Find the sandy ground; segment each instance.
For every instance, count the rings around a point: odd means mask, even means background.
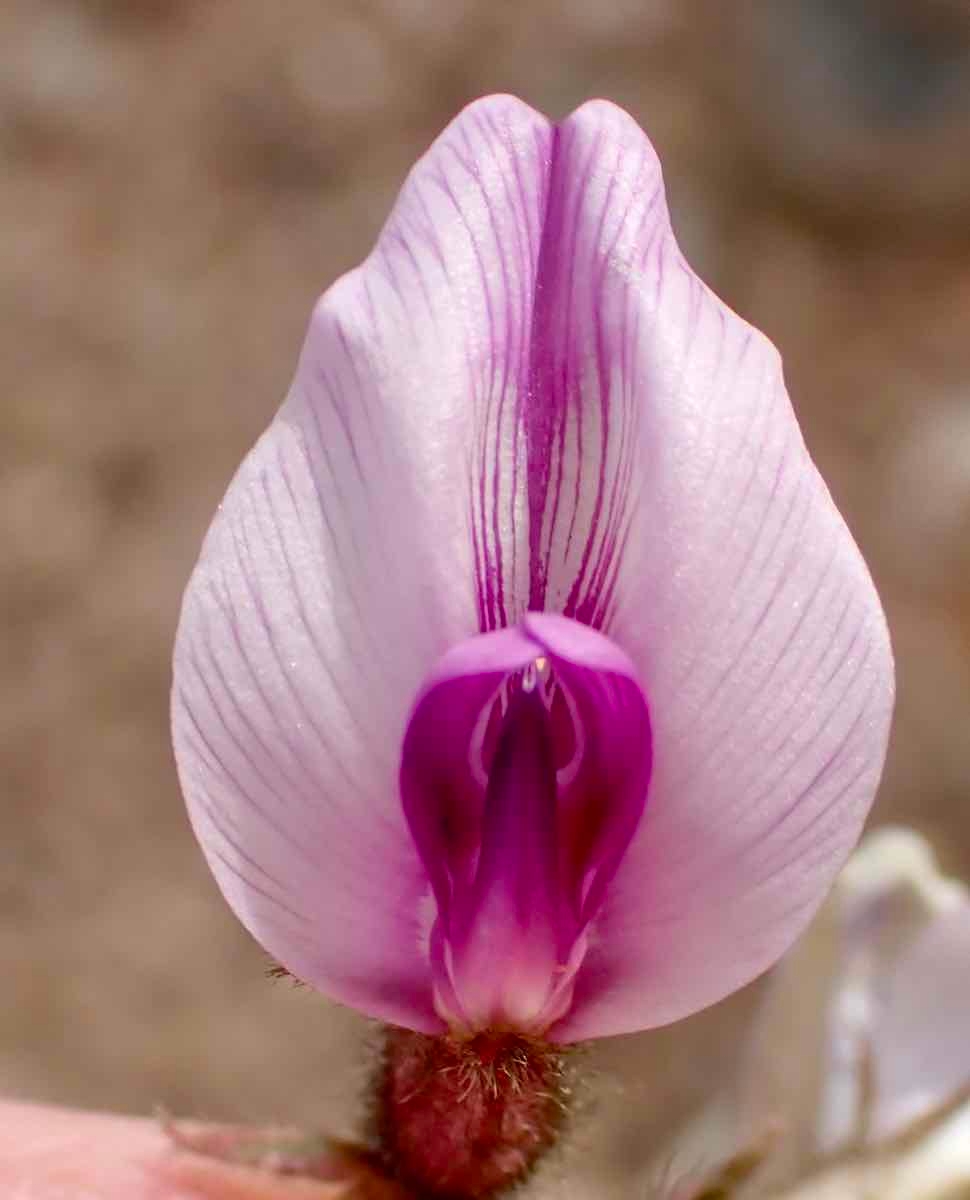
[[[349,1133],[358,1117],[364,1023],[308,994],[265,981],[265,960],[223,906],[186,826],[166,733],[169,660],[181,589],[226,480],[285,392],[315,295],[366,253],[408,165],[463,102],[487,91],[512,90],[554,115],[597,93],[623,102],[652,134],[665,161],[675,221],[691,260],[731,304],[779,342],[808,442],[866,554],[885,597],[899,660],[900,703],[894,743],[877,818],[914,820],[935,837],[949,866],[970,871],[970,205],[965,147],[970,128],[970,35],[964,6],[886,1],[877,29],[860,4],[739,2],[730,20],[712,0],[516,4],[499,0],[286,0],[6,0],[0,8],[0,675],[0,962],[0,1082],[11,1095],[144,1112],[155,1106],[220,1118],[325,1119]],[[655,1132],[728,1064],[751,994],[676,1029],[600,1048],[586,1151],[607,1163],[643,1154]]]

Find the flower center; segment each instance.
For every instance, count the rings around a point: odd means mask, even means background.
[[[519,627],[471,638],[449,652],[433,671],[412,712],[402,753],[401,790],[405,812],[437,905],[428,945],[436,1010],[452,1030],[465,1036],[488,1029],[544,1036],[568,1010],[588,946],[588,933],[641,819],[650,775],[651,743],[647,702],[626,656],[602,635],[565,617],[530,613]]]

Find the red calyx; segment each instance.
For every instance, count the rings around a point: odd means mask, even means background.
[[[564,1117],[566,1093],[562,1050],[533,1039],[505,1032],[484,1032],[464,1040],[452,1036],[432,1037],[400,1029],[388,1029],[377,1097],[377,1128],[382,1151],[388,1170],[418,1196],[436,1200],[482,1200],[523,1179],[556,1139]]]

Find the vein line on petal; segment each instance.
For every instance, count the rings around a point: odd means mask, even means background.
[[[248,570],[244,568],[239,571],[246,584],[247,590],[266,632],[279,671],[279,675],[297,708],[313,731],[319,744],[326,750],[330,759],[338,764],[348,784],[355,790],[359,790],[359,782],[349,775],[344,761],[345,755],[334,754],[334,748],[315,720],[300,691],[295,686],[288,672],[283,667],[284,660],[277,642],[273,625],[266,611],[259,589],[253,586]],[[320,664],[342,705],[361,730],[358,718],[348,710],[332,669],[328,665],[310,630],[306,631],[311,634],[310,643]],[[231,531],[240,564],[254,561],[245,530],[240,531],[247,548],[245,556],[239,554],[238,539],[240,532],[234,526]],[[301,617],[302,623],[306,625],[305,614]]]
[[[594,239],[591,246],[590,287],[593,297],[590,314],[595,345],[594,354],[600,415],[599,438],[599,469],[596,475],[593,509],[590,515],[588,535],[583,546],[581,559],[567,599],[565,610],[568,616],[576,613],[588,568],[597,544],[601,556],[605,542],[605,531],[600,529],[610,448],[610,426],[613,384],[608,367],[603,321],[604,293],[604,278],[610,259],[623,232],[625,217],[619,220],[608,251],[601,244],[607,218],[617,183],[617,170],[611,171],[605,195],[602,200]],[[580,468],[577,472],[577,492],[567,545],[567,553],[579,507],[579,492]],[[602,150],[602,134],[596,141],[594,153],[597,157]],[[618,145],[616,156],[619,167],[620,149]],[[582,454],[577,458],[582,465]],[[583,406],[580,394],[580,411]]]
[[[766,671],[750,689],[754,696],[765,694],[777,669],[784,662],[788,670],[788,682],[793,699],[770,728],[778,728],[798,702],[798,689],[793,686],[797,670],[807,661],[811,662],[814,649],[809,641],[806,645],[805,652],[794,661],[786,656],[829,578],[838,547],[836,540],[832,538],[827,562],[819,567],[812,594],[807,601],[799,606],[795,623],[781,641],[779,648]],[[715,758],[745,714],[735,704],[729,711],[727,721],[721,733],[710,741],[703,755],[692,757],[691,769],[685,780],[691,779]],[[767,603],[766,612],[773,606],[784,580],[784,575]],[[748,642],[752,641],[757,635],[760,624],[752,629]],[[834,633],[827,648],[831,649],[835,642]],[[712,694],[709,702],[715,701]]]
[[[221,580],[222,588],[218,587],[214,579],[209,591],[223,615],[225,627],[229,628],[237,651],[250,679],[262,702],[265,711],[271,714],[281,740],[290,752],[293,761],[298,763],[311,786],[314,782],[300,756],[296,752],[277,710],[264,690],[262,680],[253,665],[233,615],[225,582]],[[233,690],[209,639],[210,630],[207,616],[203,616],[203,627],[207,636],[203,639],[208,662],[212,667],[225,694],[232,696]],[[268,757],[272,757],[270,749],[257,726],[249,718],[245,706],[235,705],[236,710],[248,735]],[[307,799],[302,787],[290,777],[288,771],[277,764],[277,768],[294,793],[306,803]],[[195,645],[193,644],[191,658],[197,674],[202,675],[201,667],[195,656]],[[218,710],[213,700],[213,707]]]
[[[201,760],[208,759],[209,763],[208,770],[210,774],[223,775],[256,813],[278,834],[278,829],[268,817],[264,809],[240,783],[238,777],[227,765],[222,755],[217,753],[205,735],[184,692],[182,698],[183,709],[190,723],[195,743],[194,751]],[[270,883],[278,885],[279,881],[243,848],[223,822],[224,817],[235,828],[230,809],[214,804],[203,784],[197,780],[199,803],[207,819],[222,840],[228,844],[238,856]],[[307,917],[291,909],[281,898],[267,895],[278,906],[308,924]],[[295,844],[285,838],[288,844],[297,848]],[[299,849],[301,856],[305,858],[305,851]]]
[[[704,878],[707,883],[744,859],[750,867],[757,859],[756,849],[766,845],[770,851],[787,823],[798,810],[805,797],[817,789],[825,775],[838,763],[855,736],[861,720],[866,716],[873,685],[860,702],[859,710],[851,725],[808,784],[804,785],[782,812],[777,813],[770,825],[760,830],[757,843],[753,845],[750,840],[742,839],[740,847],[733,846],[726,853],[707,860],[703,866]],[[795,757],[782,765],[780,770],[756,797],[746,797],[745,812],[758,812],[784,779],[793,773],[806,756],[815,753],[819,735],[828,725],[833,715],[841,709],[843,703],[868,661],[868,652],[824,716],[819,719],[816,713],[816,733],[802,747]],[[807,824],[795,832],[784,842],[786,846],[812,829],[830,807],[849,791],[865,769],[871,769],[871,763],[864,761],[860,772],[852,776],[848,784],[821,811],[814,811]],[[690,857],[690,853],[670,860],[672,866],[687,863]],[[744,820],[743,813],[732,818],[735,825]]]
[[[772,609],[785,582],[794,558],[801,549],[796,537],[792,536],[789,551],[768,596],[753,623],[749,625],[744,639],[735,647],[732,659],[720,672],[713,687],[709,688],[697,707],[700,712],[707,710],[721,693],[725,684],[736,671],[738,663],[745,658],[749,647],[768,612]],[[769,564],[773,562],[779,545],[785,541],[800,501],[804,501],[800,514],[799,531],[808,523],[813,507],[813,496],[801,477],[792,490],[785,513],[774,530],[774,536],[762,562]],[[739,577],[733,582],[730,594],[744,594],[745,588],[742,579],[753,561],[767,526],[766,522],[760,524]],[[780,465],[773,494],[782,478]]]
[[[361,671],[361,664],[386,664],[386,658],[381,652],[382,648],[369,622],[358,621],[355,628],[363,635],[364,647],[362,652],[359,648],[356,657],[356,670]],[[299,502],[286,461],[280,453],[278,459],[280,476],[288,494],[306,544],[310,548],[317,540],[307,528],[305,506]],[[302,623],[307,630],[319,658],[324,656],[313,634],[299,585],[300,575],[294,568],[278,525],[275,530],[299,606]],[[366,610],[361,602],[355,581],[347,579],[347,588],[350,600],[357,614]],[[329,542],[339,562],[341,557],[329,518],[325,511],[320,512],[329,537]],[[375,689],[379,697],[384,697],[386,678],[375,678]],[[268,509],[273,510],[267,480],[263,476],[262,483]],[[309,463],[306,463],[309,479],[314,479]],[[385,557],[385,567],[390,571],[391,563]],[[364,727],[358,722],[358,729],[365,734]],[[300,448],[306,458],[305,445]],[[317,508],[324,508],[321,502]],[[386,671],[386,665],[381,668]]]
[[[204,748],[210,759],[210,769],[225,776],[239,795],[268,827],[310,865],[315,867],[315,860],[308,856],[304,843],[294,840],[289,831],[274,820],[268,807],[259,801],[244,784],[239,774],[228,763],[225,755],[217,752],[205,734],[191,707],[187,705],[187,712],[198,742],[197,749]],[[202,684],[213,710],[222,728],[228,735],[236,752],[268,794],[279,800],[279,795],[275,784],[269,780],[264,772],[254,760],[248,749],[240,740],[226,720],[222,709],[209,686],[206,677],[193,652],[191,660],[196,676]],[[239,707],[230,697],[230,702],[235,709]],[[226,816],[230,815],[231,810],[226,810]]]
[[[570,187],[568,179],[562,182],[562,209],[559,225],[569,230],[571,241],[567,257],[568,283],[565,288],[567,299],[563,323],[557,333],[564,338],[564,345],[557,347],[562,356],[562,385],[558,395],[553,389],[549,399],[553,421],[558,417],[561,432],[560,453],[564,458],[570,414],[574,419],[576,432],[576,473],[571,517],[566,535],[563,557],[568,559],[583,494],[584,434],[584,410],[583,379],[574,362],[572,338],[578,334],[576,274],[579,255],[579,233],[585,197],[585,187],[604,139],[601,130],[589,148],[585,161],[576,172],[576,186]],[[562,501],[561,486],[557,487],[551,502],[552,516],[544,550],[547,576]],[[608,206],[605,202],[601,205],[596,234],[589,247],[589,270],[592,278]],[[586,547],[595,536],[596,530],[595,520],[590,519]],[[595,353],[597,373],[602,388],[601,357]],[[611,178],[607,193],[611,193],[616,181]],[[573,201],[572,213],[567,209],[570,197]],[[564,611],[571,616],[568,600]],[[545,498],[547,509],[550,505],[548,494]],[[602,408],[603,396],[600,390],[599,400]],[[562,136],[569,138],[568,129]],[[576,143],[574,134],[569,142]]]

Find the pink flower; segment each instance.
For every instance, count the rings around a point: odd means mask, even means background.
[[[298,978],[367,1014],[423,1032],[506,1027],[564,1042],[662,1025],[711,1004],[767,968],[808,923],[857,838],[881,773],[892,702],[892,662],[883,616],[866,568],[802,442],[773,347],[706,289],[683,260],[670,228],[657,156],[633,120],[607,102],[591,102],[555,126],[514,98],[490,97],[462,112],[414,169],[372,254],[319,301],[288,399],[231,484],[187,590],[175,654],[174,744],[193,825],[226,899],[253,935]]]

